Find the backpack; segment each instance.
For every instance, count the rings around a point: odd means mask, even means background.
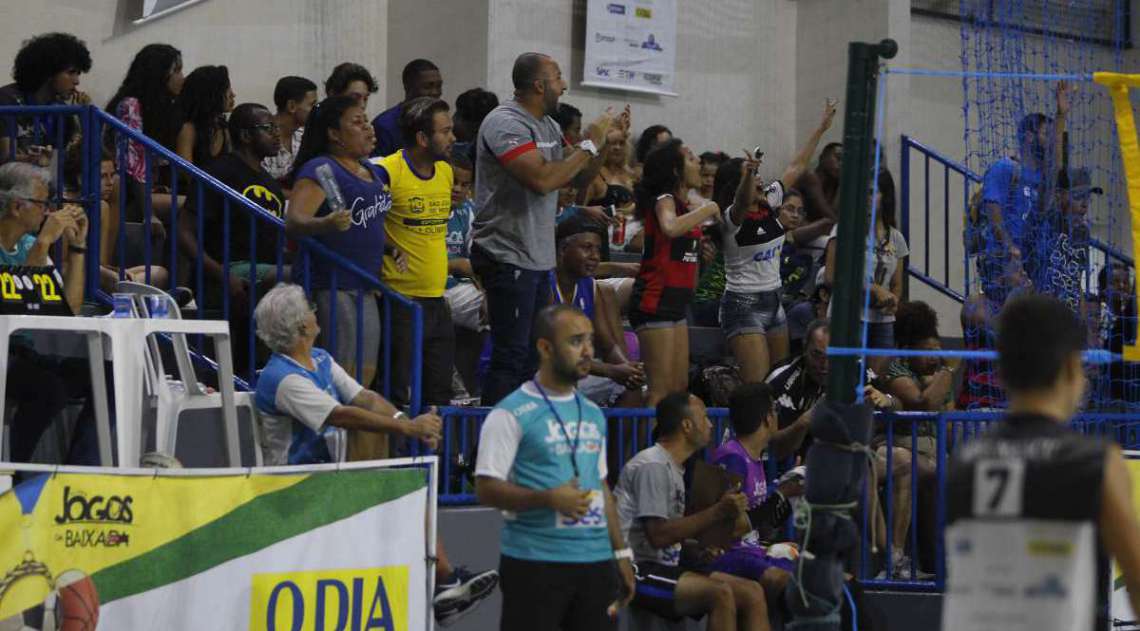
[[[988,224],[989,218],[983,207],[983,201],[982,197],[984,186],[979,186],[970,197],[964,218],[964,228],[963,235],[965,248],[967,256],[976,256],[982,254],[986,248],[985,228]],[[1009,190],[1013,190],[1017,187],[1020,176],[1020,164],[1016,158],[1011,157],[1017,167],[1013,171],[1009,185]]]

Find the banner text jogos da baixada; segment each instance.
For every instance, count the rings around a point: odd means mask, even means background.
[[[369,630],[401,631],[427,629],[430,607],[427,559],[432,556],[427,529],[431,468],[410,467],[221,475],[205,470],[174,475],[137,475],[109,469],[35,474],[0,496],[0,630],[57,629],[68,631],[147,629],[181,630],[222,629],[362,631]]]

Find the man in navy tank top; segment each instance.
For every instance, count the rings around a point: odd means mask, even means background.
[[[1132,499],[1130,477],[1118,445],[1072,432],[1067,426],[1083,399],[1086,383],[1081,353],[1087,336],[1084,326],[1065,304],[1050,296],[1030,295],[1010,300],[999,317],[997,345],[999,374],[1010,401],[1005,419],[984,435],[960,446],[955,452],[948,479],[946,544],[948,573],[942,628],[960,631],[991,629],[1046,631],[1109,629],[1110,558],[1118,562],[1133,610],[1140,611],[1140,532]]]
[[[588,398],[603,407],[639,407],[642,403],[642,387],[645,382],[643,364],[629,360],[622,326],[616,315],[619,310],[615,308],[617,296],[612,288],[598,282],[594,276],[601,261],[601,247],[606,235],[606,228],[583,217],[574,217],[559,224],[556,232],[557,268],[550,276],[550,287],[554,304],[571,304],[581,310],[593,322],[594,332],[595,357],[591,364],[589,375],[580,381],[578,387]]]

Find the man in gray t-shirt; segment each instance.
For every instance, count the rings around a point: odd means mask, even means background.
[[[551,301],[547,274],[555,265],[555,220],[558,190],[576,179],[588,183],[602,165],[597,157],[613,118],[607,112],[590,125],[586,135],[590,138],[564,156],[564,142],[559,125],[551,117],[566,86],[557,63],[545,54],[525,53],[516,59],[512,73],[516,96],[487,115],[478,132],[475,195],[475,216],[471,263],[485,290],[493,348],[489,372],[483,386],[483,405],[494,405],[534,373],[536,363],[531,346],[531,327],[536,312]]]
[[[622,528],[633,551],[637,584],[633,605],[669,619],[709,614],[709,628],[735,628],[737,613],[749,621],[768,620],[764,592],[757,582],[719,573],[707,575],[680,567],[681,542],[697,537],[709,528],[728,521],[737,522],[741,529],[750,528],[744,515],[748,500],[736,488],[725,494],[717,504],[685,517],[685,490],[682,464],[710,442],[712,428],[704,402],[688,393],[672,393],[661,400],[656,409],[657,444],[640,452],[624,466],[614,493]],[[722,596],[732,595],[732,607]]]

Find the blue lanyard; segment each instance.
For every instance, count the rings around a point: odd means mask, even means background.
[[[576,434],[572,443],[565,425],[560,415],[542,387],[535,378],[532,382],[542,397],[557,421],[564,436],[571,449],[569,454],[575,478],[580,478],[579,471],[576,459],[576,454],[581,436],[581,428],[583,419],[581,401],[576,390],[573,395],[577,405],[578,419]]]

